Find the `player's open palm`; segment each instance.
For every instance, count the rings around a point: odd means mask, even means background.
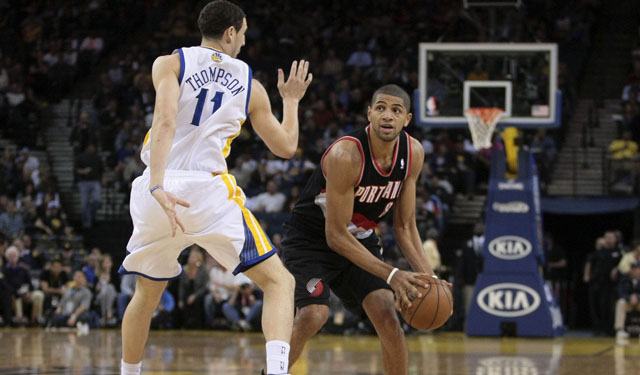
[[[185,207],[190,207],[189,203],[178,198],[170,192],[165,191],[161,189],[156,189],[152,194],[161,206],[168,217],[171,225],[172,233],[172,237],[175,237],[178,225],[184,233],[185,229],[182,223],[178,217],[176,213],[176,204]]]
[[[277,87],[283,99],[291,98],[293,99],[300,100],[304,95],[313,78],[312,74],[308,72],[310,62],[303,60],[298,61],[293,61],[288,79],[284,81],[284,72],[282,69],[278,69],[278,82]]]
[[[417,287],[427,288],[429,284],[429,280],[432,276],[422,273],[418,273],[403,271],[396,272],[391,281],[390,285],[394,291],[396,296],[395,304],[398,311],[400,311],[411,306],[413,300],[422,296]]]

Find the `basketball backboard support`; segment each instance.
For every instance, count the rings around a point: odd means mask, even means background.
[[[464,115],[466,109],[473,107],[497,107],[503,109],[505,113],[498,125],[524,128],[537,127],[556,127],[560,125],[561,116],[561,94],[557,89],[557,48],[556,44],[531,43],[421,43],[419,47],[419,85],[416,95],[416,124],[429,127],[467,127],[467,121]]]

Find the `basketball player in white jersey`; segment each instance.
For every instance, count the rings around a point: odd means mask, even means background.
[[[139,374],[151,318],[168,280],[180,277],[183,270],[176,259],[183,249],[195,243],[203,248],[227,269],[245,273],[264,291],[262,323],[266,340],[267,374],[286,374],[288,367],[289,344],[292,328],[294,279],[281,263],[271,243],[252,214],[244,207],[245,195],[228,173],[225,158],[229,153],[231,142],[240,132],[241,127],[248,115],[254,129],[273,153],[284,158],[293,157],[298,143],[298,104],[312,80],[306,61],[293,62],[287,81],[282,70],[278,70],[278,88],[283,101],[283,119],[280,123],[272,113],[268,96],[263,86],[254,79],[247,64],[235,58],[244,44],[247,25],[244,12],[237,6],[224,0],[216,0],[206,5],[199,14],[198,24],[202,34],[202,45],[176,50],[172,55],[156,58],[151,75],[157,93],[152,127],[140,154],[148,169],[133,182],[130,208],[134,228],[120,272],[139,275],[134,295],[125,313],[122,324],[122,374]]]

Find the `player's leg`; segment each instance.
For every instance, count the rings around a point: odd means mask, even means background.
[[[276,255],[270,257],[245,271],[245,275],[252,279],[264,293],[262,317],[262,328],[267,344],[267,374],[286,373],[288,366],[288,355],[281,355],[284,347],[284,353],[288,354],[294,315],[294,292],[295,281],[293,277],[286,269]],[[283,371],[274,373],[274,368]]]
[[[160,301],[163,292],[167,285],[167,281],[155,281],[142,277],[138,277],[134,294],[126,309],[122,323],[122,355],[123,365],[122,374],[139,374],[140,370],[140,364],[143,354],[149,331],[151,319],[154,311]],[[125,368],[128,365],[133,366],[137,366],[137,372],[127,372]]]
[[[327,305],[313,304],[299,308],[296,313],[291,340],[291,350],[289,360],[290,369],[299,358],[307,341],[317,333],[324,325],[328,319],[329,315],[329,308]]]
[[[393,292],[387,289],[379,289],[370,293],[365,298],[363,302],[363,307],[367,315],[373,324],[380,339],[382,350],[384,374],[389,375],[406,375],[408,372],[408,350],[406,340],[395,309],[394,302]]]

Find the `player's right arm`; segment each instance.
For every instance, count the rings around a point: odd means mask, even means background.
[[[167,56],[161,56],[156,59],[152,68],[152,78],[156,93],[155,105],[152,126],[150,134],[150,180],[149,189],[159,186],[163,186],[165,171],[176,130],[176,119],[180,92],[178,79],[180,70],[180,59],[178,54]],[[184,233],[185,230],[177,217],[175,209],[176,204],[189,207],[188,203],[181,200],[163,189],[163,188],[153,190],[152,194],[162,207],[171,222],[172,234],[174,236],[179,225]]]
[[[394,268],[377,258],[366,249],[347,229],[353,215],[354,197],[354,188],[359,177],[362,160],[358,147],[354,142],[344,140],[335,144],[327,153],[322,163],[322,167],[326,178],[326,212],[325,227],[327,242],[330,248],[348,259],[361,268],[382,279],[386,280]],[[401,305],[411,306],[410,294],[421,296],[415,286],[427,287],[424,281],[411,272],[399,271],[393,275],[390,284],[397,296],[397,308]]]
[[[283,101],[283,119],[280,123],[273,114],[268,95],[264,87],[257,80],[253,79],[249,107],[249,115],[253,127],[256,132],[275,155],[287,159],[293,157],[298,145],[298,104],[312,80],[312,74],[308,74],[309,61],[292,62],[290,74],[286,82],[284,80],[284,73],[282,69],[278,69],[278,88]]]

